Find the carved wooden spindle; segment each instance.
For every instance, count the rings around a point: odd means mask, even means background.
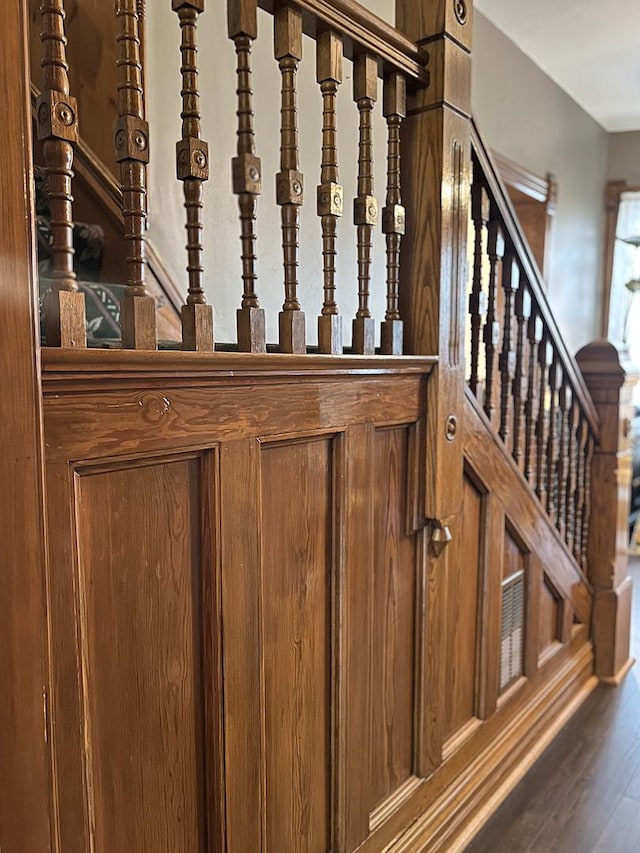
[[[331,354],[342,353],[342,323],[335,297],[337,222],[343,214],[343,188],[339,183],[337,148],[336,98],[339,85],[342,81],[343,51],[342,38],[329,30],[318,35],[316,57],[317,81],[320,85],[323,103],[322,148],[320,184],[317,188],[317,214],[321,219],[323,254],[324,299],[321,313],[318,319],[318,343],[320,352]]]
[[[533,310],[527,325],[527,336],[529,347],[529,358],[525,412],[525,476],[528,482],[537,490],[537,456],[536,449],[537,421],[543,401],[538,395],[538,367],[542,335],[542,320]]]
[[[260,307],[256,289],[257,279],[255,226],[257,211],[257,200],[262,191],[261,160],[256,155],[253,100],[251,57],[252,45],[257,37],[257,0],[228,0],[228,35],[234,41],[237,59],[237,156],[232,159],[232,172],[233,190],[238,196],[241,231],[241,248],[243,293],[241,305],[236,314],[237,322],[238,348],[244,352],[266,352],[265,311]]]
[[[136,0],[116,0],[117,31],[118,115],[115,131],[115,159],[120,165],[125,237],[128,247],[127,259],[128,269],[127,289],[121,301],[122,346],[126,349],[152,350],[157,348],[155,300],[148,293],[145,285],[147,264],[145,235],[146,225],[146,172],[149,159],[149,129],[145,117],[140,46],[139,19]]]
[[[385,79],[383,94],[383,114],[386,118],[388,131],[387,150],[387,187],[386,202],[382,212],[382,229],[386,237],[387,285],[387,301],[385,318],[381,326],[381,350],[383,354],[401,355],[403,351],[403,323],[400,317],[399,306],[399,276],[401,240],[405,232],[406,222],[406,215],[401,196],[400,163],[400,129],[402,121],[406,116],[406,81],[402,74],[394,72]]]
[[[302,55],[302,16],[298,10],[289,5],[278,9],[275,15],[274,42],[274,54],[279,63],[282,78],[281,97],[281,125],[280,170],[276,177],[277,202],[281,207],[283,244],[285,301],[279,316],[280,350],[289,353],[306,353],[305,315],[301,310],[297,295],[298,282],[299,228],[300,207],[303,203],[303,176],[299,169],[296,74]]]
[[[515,377],[516,357],[512,342],[514,296],[520,289],[520,271],[517,261],[513,255],[504,260],[502,281],[504,294],[503,335],[502,347],[499,358],[500,380],[500,419],[499,434],[506,445],[512,432],[512,420],[515,420],[515,406],[513,406],[513,382]]]
[[[546,475],[547,479],[546,490],[546,509],[551,518],[555,523],[557,510],[557,480],[558,422],[557,418],[558,406],[559,371],[560,367],[556,350],[554,348],[548,372],[549,404],[548,429],[546,455]]]
[[[560,484],[565,490],[564,508],[565,506],[564,521],[565,539],[570,551],[573,551],[575,532],[575,495],[577,487],[577,468],[578,438],[577,431],[579,423],[579,408],[574,394],[567,414],[567,432],[568,436],[567,449],[568,466],[566,482]]]
[[[538,404],[538,413],[536,425],[536,493],[542,505],[546,507],[547,491],[547,430],[549,421],[547,414],[547,391],[548,373],[550,362],[550,343],[545,329],[538,349],[538,375],[539,379]]]
[[[201,242],[202,230],[203,182],[209,179],[209,153],[207,143],[201,139],[196,38],[198,17],[204,10],[204,0],[172,0],[172,9],[178,13],[182,36],[181,42],[182,106],[182,137],[176,146],[177,178],[183,182],[187,218],[188,292],[186,303],[182,308],[183,350],[212,351],[214,343],[212,307],[207,304],[203,286],[202,246]]]
[[[354,223],[357,228],[358,275],[358,308],[353,323],[353,348],[356,353],[365,354],[373,354],[375,350],[375,322],[371,316],[369,304],[370,292],[370,274],[374,227],[377,223],[378,213],[378,204],[374,195],[372,111],[377,98],[377,60],[369,54],[359,54],[354,61],[353,76],[353,98],[357,105],[359,114],[359,143],[357,196],[354,200]]]
[[[583,558],[584,522],[584,511],[587,470],[586,465],[588,432],[588,424],[580,411],[577,435],[577,471],[576,476],[577,482],[574,502],[575,506],[575,529],[573,553],[577,561],[582,565]]]
[[[484,185],[481,181],[478,165],[474,163],[474,182],[471,188],[471,194],[472,200],[471,209],[474,228],[474,255],[472,287],[469,302],[471,351],[470,356],[470,373],[469,382],[470,388],[474,395],[478,395],[481,330],[487,308],[487,297],[483,290],[483,278],[484,256],[483,250],[485,229],[487,228],[490,214],[490,207],[489,198]]]
[[[51,220],[53,261],[52,284],[44,299],[46,341],[49,346],[82,348],[86,346],[84,295],[79,292],[73,265],[73,243],[72,186],[73,144],[78,140],[77,102],[69,93],[68,69],[64,25],[65,14],[63,0],[44,0],[41,7],[43,52],[42,67],[42,93],[37,100],[37,127],[38,139],[44,141],[44,156],[47,173]]]
[[[591,479],[592,462],[593,458],[595,445],[593,434],[588,430],[585,453],[584,493],[582,519],[581,554],[580,562],[585,572],[587,571],[588,563],[588,535],[591,512],[591,492],[592,488]]]
[[[488,291],[487,312],[483,338],[485,346],[485,356],[486,370],[484,410],[491,421],[495,410],[495,358],[500,337],[500,324],[497,319],[497,298],[498,280],[500,276],[505,247],[504,238],[500,222],[495,219],[490,219],[488,226],[488,252],[490,268]]]
[[[569,426],[568,419],[572,401],[571,390],[564,376],[558,391],[558,450],[556,500],[556,525],[564,540],[566,534],[566,488],[569,475]]]
[[[520,286],[516,294],[516,302],[515,311],[517,323],[515,369],[513,383],[513,403],[514,409],[512,455],[516,463],[521,466],[524,460],[525,414],[525,409],[527,397],[526,347],[526,330],[528,321],[531,314],[531,299],[530,294],[526,286]]]

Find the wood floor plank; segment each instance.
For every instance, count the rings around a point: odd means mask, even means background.
[[[637,801],[627,797],[622,797],[600,837],[597,844],[593,849],[593,853],[625,853],[640,850],[640,809]]]
[[[588,699],[466,849],[466,853],[602,853],[619,853],[640,850],[640,841],[634,834],[640,821],[640,664],[634,667],[619,689],[601,685]],[[631,647],[633,656],[640,660],[640,559],[630,560],[630,572],[634,581],[634,603]]]

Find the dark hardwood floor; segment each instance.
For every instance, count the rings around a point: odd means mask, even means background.
[[[638,853],[640,849],[640,558],[635,558],[629,563],[634,585],[632,641],[632,654],[638,661],[619,688],[600,686],[596,689],[467,848],[466,853],[605,853]]]

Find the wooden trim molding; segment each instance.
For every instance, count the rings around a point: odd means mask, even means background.
[[[546,210],[549,215],[554,215],[556,211],[557,193],[558,189],[557,180],[552,173],[547,173],[546,177],[542,178],[501,154],[493,151],[493,159],[504,182],[507,186],[517,190],[533,200],[546,203]]]
[[[2,367],[2,452],[0,456],[0,515],[3,524],[0,539],[0,684],[0,850],[5,851],[50,851],[52,847],[49,807],[50,775],[47,731],[47,638],[44,593],[45,564],[42,413],[39,366],[37,355],[37,326],[31,120],[27,39],[27,0],[7,0],[3,5],[3,26],[0,30],[0,78],[12,84],[5,86],[5,111],[0,127],[0,149],[4,158],[0,177],[0,195],[3,205],[3,226],[0,230],[0,363]]]
[[[601,322],[600,335],[604,340],[608,338],[611,290],[616,232],[621,195],[625,192],[640,192],[640,185],[627,185],[626,180],[616,179],[607,182],[604,195],[605,211],[604,257],[601,302]]]

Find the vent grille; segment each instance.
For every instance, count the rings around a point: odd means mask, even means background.
[[[504,580],[502,584],[501,629],[500,687],[502,693],[506,688],[523,674],[524,607],[524,572],[521,571]]]

